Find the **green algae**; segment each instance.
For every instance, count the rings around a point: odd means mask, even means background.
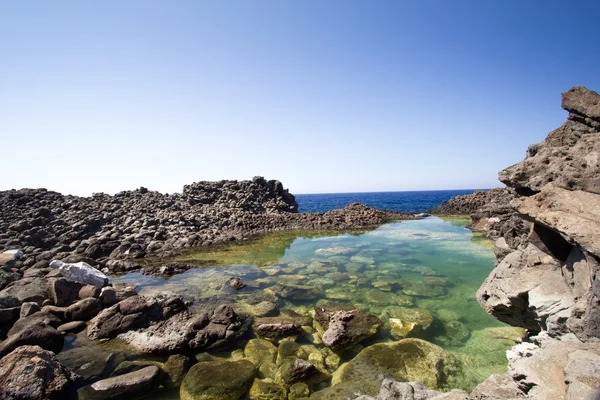
[[[337,235],[356,235],[366,232],[360,230],[349,232],[345,232],[326,230],[307,231],[301,230],[293,230],[261,234],[240,242],[233,241],[208,247],[195,247],[182,250],[180,254],[170,257],[150,257],[138,261],[143,265],[160,265],[170,262],[180,262],[193,264],[199,266],[226,266],[240,264],[253,264],[259,266],[264,266],[275,263],[284,256],[286,251],[290,249],[293,242],[299,238],[313,239],[321,237],[329,237]]]
[[[475,292],[493,268],[494,256],[488,244],[463,226],[469,220],[456,218],[447,220],[434,217],[423,220],[386,224],[372,231],[352,234],[336,232],[280,232],[261,236],[249,242],[230,244],[207,249],[190,249],[176,257],[151,261],[157,263],[181,261],[201,266],[166,280],[137,274],[130,274],[114,280],[139,284],[142,294],[170,291],[196,301],[197,310],[209,310],[219,303],[230,303],[237,312],[252,313],[256,305],[266,301],[284,310],[282,316],[292,311],[298,314],[301,330],[292,340],[300,346],[313,346],[310,350],[296,352],[296,356],[303,357],[328,373],[334,374],[361,351],[379,343],[392,343],[408,330],[407,335],[424,339],[444,349],[461,362],[455,366],[456,374],[442,387],[471,390],[491,373],[500,372],[506,369],[505,351],[513,345],[518,335],[497,333],[505,327],[484,312],[475,299]],[[322,328],[311,323],[315,306],[326,306],[331,304],[349,305],[383,318],[386,325],[373,337],[339,357],[321,343]],[[273,360],[257,362],[253,355],[247,356],[254,359],[262,375],[274,379],[279,367]],[[238,276],[249,286],[237,292],[228,286],[228,278]],[[242,351],[227,355],[232,360],[244,358]],[[422,313],[421,321],[415,318],[414,313]],[[391,333],[390,318],[396,331]],[[395,308],[402,311],[390,313]]]

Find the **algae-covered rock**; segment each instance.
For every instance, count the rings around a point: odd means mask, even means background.
[[[255,379],[248,396],[249,400],[287,400],[287,391],[284,386],[276,383],[269,380],[263,380]]]
[[[423,282],[419,282],[412,285],[403,289],[402,292],[406,295],[420,297],[424,297],[428,298],[444,296],[447,292],[445,287],[437,285],[429,285]]]
[[[309,397],[310,393],[310,388],[305,383],[299,382],[294,384],[289,387],[288,398],[288,400],[295,400]]]
[[[330,379],[331,375],[319,369],[311,363],[303,359],[290,357],[284,360],[278,370],[275,381],[284,385],[290,386],[298,382],[306,383],[310,387],[316,387],[317,385]]]
[[[332,392],[339,392],[350,393],[361,392],[368,395],[377,395],[384,375],[400,381],[420,382],[433,389],[443,389],[451,386],[453,381],[460,378],[462,374],[462,365],[457,358],[440,347],[419,339],[405,339],[396,342],[376,344],[364,349],[353,359],[339,368],[334,374],[332,381],[334,388],[338,385],[344,385]]]
[[[412,305],[413,302],[410,296],[404,295],[400,295],[376,289],[370,289],[365,292],[365,301],[370,304],[381,305],[387,306],[388,305]]]
[[[195,362],[195,360],[191,357],[179,354],[175,354],[177,355],[172,355],[168,358],[163,367],[166,377],[165,376],[164,386],[171,388],[179,387],[186,374]]]
[[[391,335],[399,340],[410,336],[415,336],[423,333],[433,323],[433,316],[427,311],[414,308],[410,308],[394,306],[384,307],[380,318],[386,323],[390,330]]]
[[[240,361],[212,361],[200,362],[194,365],[188,372],[182,382],[180,389],[180,400],[237,400],[247,393],[252,385],[256,372],[255,366],[250,361],[242,360]]]
[[[277,347],[267,340],[261,339],[251,339],[246,345],[244,349],[244,354],[247,359],[252,362],[257,366],[259,366],[268,361],[275,362],[277,355]]]
[[[445,345],[454,346],[458,346],[465,342],[469,338],[471,333],[467,326],[458,320],[454,320],[444,324],[444,334],[438,338],[439,342]]]

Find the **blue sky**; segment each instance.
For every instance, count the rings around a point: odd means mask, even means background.
[[[0,132],[2,145],[0,189],[42,187],[73,194],[109,193],[143,186],[165,192],[179,192],[184,184],[200,180],[247,179],[257,175],[280,180],[295,193],[481,188],[498,186],[497,171],[523,159],[527,145],[543,140],[549,131],[563,123],[567,115],[560,107],[560,93],[577,84],[600,91],[599,2],[442,0],[398,1],[337,0],[325,1],[145,1],[109,0],[100,2],[64,1],[0,1]]]

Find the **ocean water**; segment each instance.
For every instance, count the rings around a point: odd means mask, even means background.
[[[423,212],[438,206],[453,197],[459,195],[471,194],[476,190],[489,190],[487,189],[466,189],[464,190],[442,190],[420,191],[384,192],[346,193],[322,194],[299,194],[295,196],[298,203],[300,212],[326,212],[335,209],[341,208],[350,203],[355,202],[359,202],[375,208],[393,211],[406,212]]]
[[[313,318],[315,307],[330,304],[351,305],[380,318],[384,325],[378,334],[364,343],[367,347],[377,343],[388,343],[402,338],[392,332],[392,317],[410,322],[414,315],[429,316],[429,325],[408,335],[427,340],[454,354],[461,362],[461,374],[443,389],[459,388],[470,390],[491,374],[503,372],[506,368],[505,353],[524,332],[520,329],[507,327],[484,312],[476,301],[475,292],[493,268],[494,255],[488,243],[476,238],[464,226],[464,220],[446,220],[435,217],[420,220],[386,224],[370,231],[359,233],[305,232],[281,232],[265,235],[250,243],[226,246],[206,251],[191,250],[175,259],[199,266],[167,280],[133,273],[112,280],[137,284],[141,294],[172,292],[194,301],[198,312],[211,310],[219,303],[231,304],[237,312],[252,314],[255,305],[263,301],[275,303],[280,309],[295,312],[308,333],[317,329]],[[319,353],[311,359],[324,359],[333,354],[314,335],[304,334],[295,339],[307,354]],[[249,285],[239,292],[229,287],[228,279],[236,276]],[[89,341],[78,337],[64,353],[90,345]],[[157,393],[154,398],[178,399],[178,392]],[[340,364],[322,366],[336,376]],[[145,358],[137,354],[123,352],[126,359]],[[346,353],[340,362],[350,362],[355,355]],[[246,342],[239,342],[236,349],[243,350]],[[218,357],[235,357],[227,354],[217,354]]]

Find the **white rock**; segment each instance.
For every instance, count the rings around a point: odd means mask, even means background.
[[[84,262],[72,263],[64,263],[58,260],[53,260],[50,264],[50,268],[57,268],[61,271],[61,275],[66,279],[71,281],[88,284],[98,287],[105,287],[108,283],[108,278],[104,273]]]
[[[8,250],[3,252],[3,254],[9,255],[13,257],[14,260],[17,260],[23,257],[24,256],[24,252],[23,251],[19,249],[14,249],[16,250]]]

